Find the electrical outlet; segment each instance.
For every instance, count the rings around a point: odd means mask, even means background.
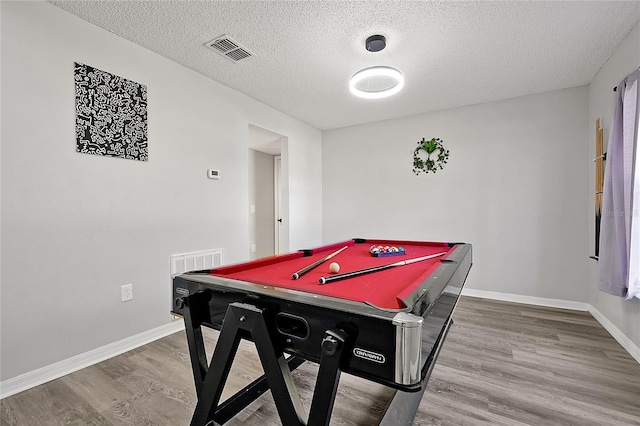
[[[132,284],[129,284],[121,286],[121,296],[122,302],[133,300],[133,286]]]
[[[251,252],[254,253],[256,252],[256,244],[252,244],[251,247]]]

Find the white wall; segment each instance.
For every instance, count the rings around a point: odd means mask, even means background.
[[[289,137],[282,156],[290,163],[283,172],[290,202],[286,207],[290,225],[289,244],[292,249],[321,244],[322,213],[319,207],[321,188],[321,135],[320,131],[43,2],[1,2],[2,71],[2,176],[1,377],[2,381],[170,322],[169,254],[223,247],[226,263],[249,259],[248,218],[248,122]],[[84,63],[144,84],[148,86],[149,156],[148,163],[75,153],[73,61]],[[134,283],[134,301],[120,303],[120,285]],[[220,168],[224,179],[218,181],[206,179],[206,168]]]
[[[588,259],[585,206],[588,202],[587,123],[588,115],[586,86],[530,96],[323,132],[323,242],[355,237],[382,237],[468,242],[473,244],[475,261],[466,286],[474,289],[585,302]],[[450,151],[450,160],[445,169],[435,174],[415,176],[412,172],[412,153],[421,137],[440,137]]]
[[[589,133],[588,141],[591,159],[595,157],[595,119],[600,118],[602,124],[605,144],[607,144],[614,110],[615,94],[612,89],[616,86],[629,74],[640,65],[640,24],[637,24],[614,53],[602,67],[593,79],[589,86],[589,121],[588,125]],[[597,264],[594,260],[589,263],[589,303],[599,311],[633,342],[636,346],[640,348],[640,300],[624,301],[623,298],[612,296],[597,289]],[[590,252],[594,252],[594,219],[591,213],[588,227]],[[592,189],[595,176],[595,168],[591,162],[589,181]],[[594,199],[593,190],[591,190],[588,203],[589,211],[593,212]]]

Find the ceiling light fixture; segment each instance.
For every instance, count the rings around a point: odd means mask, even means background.
[[[404,76],[400,71],[392,67],[384,66],[374,66],[360,70],[353,75],[350,80],[349,85],[350,92],[354,95],[362,98],[371,99],[379,99],[394,95],[400,91],[404,85]],[[386,48],[386,38],[382,35],[372,35],[367,38],[365,42],[365,49],[369,52],[379,52]]]
[[[404,77],[401,72],[394,68],[383,66],[373,66],[359,71],[350,78],[349,88],[352,94],[359,97],[370,99],[379,99],[394,95],[400,91],[404,85]],[[362,81],[370,81],[373,79],[378,79],[380,78],[386,80],[390,79],[395,80],[395,84],[382,90],[371,90],[367,88],[358,87],[358,83]]]

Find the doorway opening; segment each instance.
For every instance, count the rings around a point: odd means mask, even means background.
[[[288,197],[288,186],[286,182],[286,149],[287,137],[257,126],[249,124],[249,215],[250,260],[282,253],[288,251],[288,217],[287,213]]]

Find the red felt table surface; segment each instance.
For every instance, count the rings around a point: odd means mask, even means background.
[[[427,279],[453,249],[447,243],[418,242],[383,240],[368,240],[364,243],[355,244],[353,240],[313,249],[311,256],[305,256],[300,252],[267,258],[256,261],[211,270],[210,275],[218,276],[281,288],[292,289],[300,291],[366,303],[385,309],[400,309],[406,307],[402,301]],[[319,278],[334,275],[329,272],[329,266],[333,261],[340,264],[340,273],[344,273],[384,265],[438,253],[447,253],[440,257],[384,270],[323,285],[319,284]],[[392,245],[405,248],[406,255],[384,257],[372,257],[368,249],[373,244]],[[292,274],[345,246],[349,247],[296,280],[292,280]]]

